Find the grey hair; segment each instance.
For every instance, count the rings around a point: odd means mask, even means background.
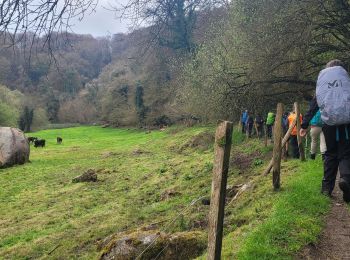
[[[341,60],[335,59],[330,61],[326,64],[326,68],[337,66],[340,66],[345,67],[345,65]]]

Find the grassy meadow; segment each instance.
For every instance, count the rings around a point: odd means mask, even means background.
[[[0,170],[0,259],[96,259],[100,255],[99,244],[106,237],[118,232],[132,230],[152,224],[167,232],[194,230],[206,230],[208,207],[199,200],[172,224],[167,224],[195,199],[210,196],[213,149],[210,139],[215,127],[194,127],[190,128],[172,127],[165,131],[154,131],[147,133],[141,130],[102,128],[96,126],[46,130],[31,134],[47,140],[46,148],[31,148],[31,163]],[[231,204],[229,196],[226,212],[223,259],[270,259],[277,256],[284,258],[292,257],[304,244],[315,240],[322,227],[322,217],[328,209],[329,200],[318,193],[322,174],[320,160],[309,162],[290,161],[283,163],[282,188],[280,192],[272,191],[270,177],[260,176],[265,164],[270,158],[271,147],[263,147],[262,141],[255,139],[243,142],[244,138],[237,130],[234,134],[228,186],[247,184],[250,188]],[[98,173],[98,181],[94,183],[72,183],[72,179],[89,169],[95,169]],[[63,137],[63,144],[56,145],[56,136]]]

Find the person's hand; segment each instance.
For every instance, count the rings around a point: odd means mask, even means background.
[[[300,136],[303,137],[307,134],[307,129],[305,129],[301,128],[299,134],[300,132]]]

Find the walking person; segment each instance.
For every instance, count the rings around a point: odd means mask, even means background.
[[[297,137],[297,128],[295,125],[291,132],[290,139],[290,146],[291,144],[293,158],[297,159],[298,158],[300,157],[299,147]],[[288,117],[288,124],[290,127],[295,120],[297,115],[294,111],[290,113]],[[302,117],[301,113],[299,119],[301,123],[302,121]]]
[[[254,123],[254,119],[253,116],[248,113],[248,116],[245,124],[247,133],[247,136],[250,138],[251,137]]]
[[[350,96],[350,78],[348,73],[344,68],[344,64],[339,60],[333,60],[327,63],[326,68],[319,72],[316,89],[316,95],[310,103],[310,107],[301,126],[300,135],[305,136],[310,122],[314,115],[320,110],[323,125],[322,129],[324,134],[327,149],[325,153],[324,168],[324,174],[322,184],[321,192],[326,195],[331,196],[333,190],[335,185],[336,177],[339,167],[340,178],[339,183],[339,187],[343,192],[343,198],[345,202],[350,202],[350,142],[349,138],[350,124],[350,108],[349,104]]]
[[[268,112],[267,118],[266,120],[267,134],[268,138],[272,139],[273,123],[274,125],[275,118],[275,114],[272,112]]]
[[[289,124],[288,119],[290,113],[289,112],[285,112],[282,117],[283,136],[285,136],[289,128]],[[289,156],[288,152],[289,148],[288,142],[286,142],[286,144],[284,148],[283,147],[283,152],[284,158],[288,157]]]
[[[326,145],[324,135],[322,131],[322,128],[323,122],[322,122],[320,110],[318,110],[314,117],[311,119],[310,124],[311,147],[310,152],[310,159],[315,160],[317,149],[317,144],[318,138],[320,141],[320,150],[322,157],[323,161],[324,159],[324,155],[326,151]]]
[[[242,113],[241,118],[242,133],[245,134],[246,132],[246,122],[248,118],[248,110],[246,110]]]
[[[263,130],[263,126],[264,122],[263,117],[259,114],[258,114],[255,119],[256,128],[257,130],[257,134],[258,138],[262,137]]]

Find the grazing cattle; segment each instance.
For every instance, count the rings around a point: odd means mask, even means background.
[[[61,144],[63,140],[61,137],[57,137],[57,144]]]
[[[35,148],[40,147],[45,147],[45,139],[38,139],[34,141],[34,147],[37,147]]]
[[[27,137],[28,143],[32,143],[33,144],[35,140],[39,140],[38,139],[37,137],[29,137],[28,138]]]

